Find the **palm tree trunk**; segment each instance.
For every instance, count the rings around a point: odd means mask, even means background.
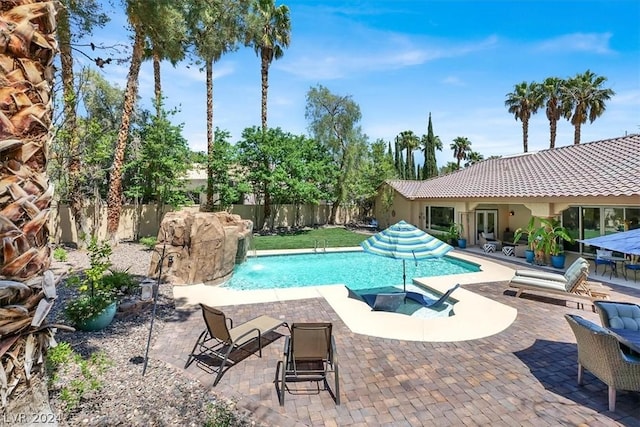
[[[574,126],[574,145],[576,145],[580,144],[581,134],[581,124],[580,122],[576,122]]]
[[[46,327],[40,328],[54,302],[55,282],[51,273],[45,274],[50,264],[49,235],[48,220],[53,190],[46,173],[46,155],[51,135],[52,107],[51,100],[54,70],[52,64],[58,47],[55,38],[55,1],[13,0],[2,4],[0,11],[0,27],[2,31],[0,54],[0,78],[3,103],[0,103],[0,152],[3,161],[0,167],[0,174],[6,187],[5,195],[0,201],[0,225],[3,231],[3,247],[0,256],[0,278],[7,279],[0,297],[0,308],[14,314],[9,318],[3,317],[4,323],[1,334],[0,367],[3,385],[0,389],[2,410],[4,414],[50,414],[45,384],[42,378],[42,369],[37,366],[52,343],[53,329]],[[46,281],[34,276],[43,274]]]
[[[78,238],[78,247],[83,247],[83,240],[79,237],[88,235],[84,222],[83,207],[83,199],[80,188],[80,178],[81,166],[79,150],[80,141],[77,130],[76,109],[77,100],[74,89],[73,59],[71,45],[71,37],[69,17],[67,8],[61,8],[58,13],[58,24],[57,33],[60,44],[60,56],[63,91],[64,127],[64,139],[68,144],[66,148],[69,157],[68,170],[68,191],[69,203]]]
[[[266,132],[267,126],[267,107],[268,85],[269,59],[263,49],[263,53],[261,57],[261,84],[262,88],[261,97],[261,114],[262,130]]]
[[[115,151],[114,160],[110,178],[110,182],[107,200],[107,238],[114,245],[118,243],[117,234],[122,207],[122,171],[129,132],[130,121],[135,105],[138,89],[138,77],[143,57],[144,41],[144,37],[142,31],[134,26],[135,35],[131,61],[125,93],[122,120]]]
[[[529,152],[528,151],[528,120],[523,118],[522,122],[523,142],[523,148],[525,153]]]
[[[207,121],[207,180],[206,203],[205,211],[213,211],[213,170],[212,166],[214,158],[214,142],[213,119],[213,60],[207,60],[206,67],[206,81],[207,105],[206,109]]]
[[[550,147],[551,149],[555,148],[555,144],[557,132],[557,120],[550,120]]]
[[[154,50],[153,55],[153,60],[154,82],[154,87],[156,106],[156,113],[157,117],[161,117],[162,111],[161,105],[162,103],[161,80],[161,69],[160,58],[156,50]]]

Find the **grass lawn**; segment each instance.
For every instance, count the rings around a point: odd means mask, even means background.
[[[353,232],[342,228],[320,228],[309,230],[303,230],[275,235],[261,236],[254,236],[252,248],[259,250],[288,249],[308,249],[316,247],[316,240],[318,248],[324,248],[326,239],[326,247],[353,247],[358,246],[361,242],[369,237],[369,235]]]

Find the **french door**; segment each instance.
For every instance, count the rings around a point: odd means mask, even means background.
[[[494,238],[498,239],[498,233],[497,235],[498,225],[498,210],[476,210],[476,234],[478,237],[481,232],[490,233],[496,233]]]

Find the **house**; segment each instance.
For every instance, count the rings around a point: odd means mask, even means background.
[[[616,138],[486,160],[452,173],[423,181],[390,180],[381,186],[374,207],[375,215],[382,227],[404,220],[434,234],[447,232],[453,223],[462,224],[469,245],[477,244],[479,232],[494,232],[498,239],[511,240],[515,229],[526,226],[531,216],[549,218],[558,217],[574,238],[586,238],[640,227],[640,133]],[[583,252],[582,243],[565,244],[565,250]]]

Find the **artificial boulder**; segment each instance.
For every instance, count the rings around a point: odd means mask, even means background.
[[[200,283],[209,284],[220,284],[230,277],[237,262],[242,262],[246,257],[249,238],[252,232],[252,221],[244,220],[238,215],[221,212],[201,212],[179,211],[167,213],[161,224],[156,245],[149,270],[149,277],[158,277],[160,270],[160,262],[162,262],[162,279],[176,285],[184,285]]]

